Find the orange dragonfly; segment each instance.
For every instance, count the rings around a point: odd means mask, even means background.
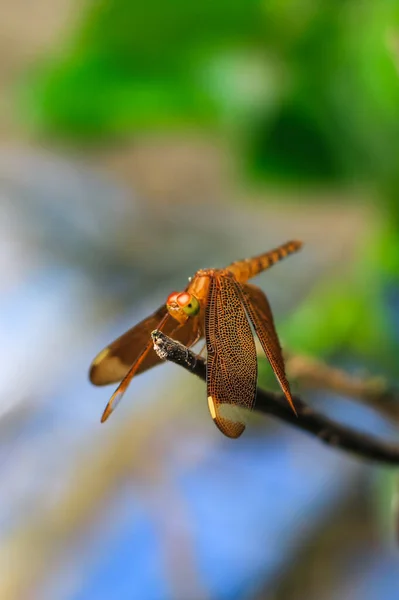
[[[255,402],[257,386],[257,357],[254,338],[250,325],[250,321],[291,408],[296,413],[288,381],[286,377],[283,357],[270,306],[266,296],[260,288],[246,282],[250,279],[301,248],[302,242],[291,241],[256,257],[235,262],[223,269],[201,269],[192,277],[184,291],[171,293],[164,304],[155,312],[129,330],[99,353],[92,363],[90,370],[90,379],[93,384],[100,385],[121,382],[106,406],[101,421],[105,421],[115,409],[134,376],[162,362],[154,350],[150,333],[156,328],[190,348],[205,336],[207,352],[207,388],[208,404],[211,415],[218,428],[228,437],[238,438],[245,429],[242,411],[233,410],[239,408],[252,409]]]

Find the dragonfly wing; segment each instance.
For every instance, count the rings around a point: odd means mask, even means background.
[[[293,401],[289,383],[286,376],[283,356],[270,305],[266,296],[260,288],[249,284],[239,284],[243,292],[243,297],[246,310],[250,318],[263,349],[266,355],[278,381],[293,411],[297,413]]]
[[[96,385],[105,385],[121,381],[126,375],[151,340],[151,332],[156,329],[168,313],[164,304],[156,311],[126,332],[101,351],[93,361],[90,369],[89,376],[92,383]],[[192,318],[181,327],[171,315],[164,323],[163,331],[187,346],[191,345],[197,337],[198,325]],[[142,360],[135,374],[141,373],[162,362],[154,350],[150,349]]]
[[[102,415],[101,422],[105,422],[115,409],[121,400],[133,377],[137,374],[161,361],[154,351],[151,335],[137,357],[126,373],[121,382],[111,397]],[[188,321],[183,325],[177,324],[175,320],[166,312],[162,320],[157,323],[157,328],[165,333],[172,334],[184,344],[190,346],[199,339],[201,330],[198,327],[198,320]],[[157,356],[157,361],[153,363],[152,358],[153,353]]]
[[[93,361],[90,368],[89,376],[92,383],[96,385],[105,385],[118,382],[122,380],[129,370],[131,366],[137,359],[150,340],[151,331],[154,330],[165,316],[167,312],[166,306],[162,305],[159,309],[123,334],[102,350]],[[138,372],[142,372],[160,362],[155,352],[149,354],[140,366]]]
[[[257,371],[257,361],[256,350],[253,336],[241,298],[240,286],[232,276],[219,275],[211,278],[208,301],[205,314],[205,330],[207,349],[207,390],[209,410],[213,419],[220,430],[227,436],[233,438],[239,437],[246,427],[243,421],[243,414],[233,409],[239,408],[252,409],[256,399]]]

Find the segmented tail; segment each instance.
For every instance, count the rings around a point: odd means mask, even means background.
[[[293,253],[297,252],[302,246],[302,241],[290,241],[272,250],[254,257],[235,262],[226,268],[234,274],[236,278],[239,282],[244,283],[249,279],[255,276],[261,272],[269,268],[281,260]]]

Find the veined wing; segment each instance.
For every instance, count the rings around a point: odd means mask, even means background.
[[[167,314],[166,306],[162,305],[159,309],[126,332],[101,351],[93,361],[90,369],[89,376],[92,383],[96,385],[105,385],[121,381],[138,358],[151,340],[151,332],[156,329]],[[168,335],[173,337],[188,347],[195,341],[197,336],[198,325],[192,318],[182,327],[173,318],[169,317],[165,322],[163,331]],[[150,350],[142,360],[135,374],[141,373],[162,362],[154,350]]]
[[[167,313],[166,305],[163,305],[156,311],[123,334],[106,347],[96,356],[91,365],[89,374],[90,380],[94,385],[105,385],[121,381],[140,354],[149,342],[151,331],[156,328]],[[137,372],[141,372],[160,362],[155,352],[147,355]]]
[[[250,284],[239,284],[242,290],[245,307],[250,318],[263,349],[268,359],[278,381],[293,411],[297,414],[293,401],[288,380],[286,376],[283,356],[279,340],[274,324],[272,312],[267,298],[261,289]]]
[[[149,359],[155,353],[151,336],[149,334],[149,338],[130,367],[108,402],[102,415],[101,422],[106,421],[117,406],[121,400],[131,381],[136,374],[143,371],[143,365],[148,365]],[[176,324],[175,319],[166,312],[163,318],[157,325],[157,329],[174,336],[189,347],[200,338],[200,333],[198,319],[189,320],[184,325]],[[157,355],[157,360],[156,364],[161,361]],[[151,366],[154,366],[151,360]]]
[[[209,408],[211,415],[219,429],[228,437],[235,438],[239,437],[245,429],[242,412],[233,409],[239,408],[252,409],[256,396],[257,374],[257,361],[256,350],[253,336],[241,298],[242,294],[238,284],[232,275],[214,275],[211,279],[207,306],[205,316],[205,331],[207,347],[207,391]]]

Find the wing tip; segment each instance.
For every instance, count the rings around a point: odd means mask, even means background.
[[[88,375],[89,379],[89,380],[92,384],[97,386],[100,385],[99,381],[97,378],[97,371],[96,367],[92,362],[92,366],[91,364]]]
[[[240,437],[246,428],[244,424],[239,422],[234,422],[218,417],[213,419],[215,424],[222,433],[227,437],[231,439],[236,439]]]
[[[103,423],[107,420],[110,415],[112,411],[109,412],[105,409],[101,417],[101,418],[100,422]]]
[[[90,366],[89,371],[89,378],[90,382],[94,385],[102,385],[99,366],[108,356],[110,351],[109,347],[105,347],[104,349],[99,352],[93,360]]]
[[[232,439],[236,439],[241,436],[245,429],[245,425],[243,423],[236,421],[236,422],[226,418],[220,416],[219,412],[217,409],[217,404],[212,396],[208,396],[208,405],[211,416],[215,424],[222,433],[227,437]]]
[[[101,421],[99,422],[103,423],[109,418],[114,409],[111,404],[112,402],[112,397],[111,399],[106,406],[101,417]]]
[[[294,413],[297,418],[299,417],[298,412],[295,406],[291,393],[286,390],[284,390],[285,395],[290,407]]]
[[[124,392],[125,391],[118,388],[111,397],[108,403],[105,408],[101,418],[101,423],[103,423],[107,420],[117,407],[123,396]]]
[[[103,386],[114,383],[120,382],[128,372],[131,365],[123,362],[121,358],[114,354],[111,348],[107,348],[100,352],[90,365],[88,376],[91,383],[96,386]]]

